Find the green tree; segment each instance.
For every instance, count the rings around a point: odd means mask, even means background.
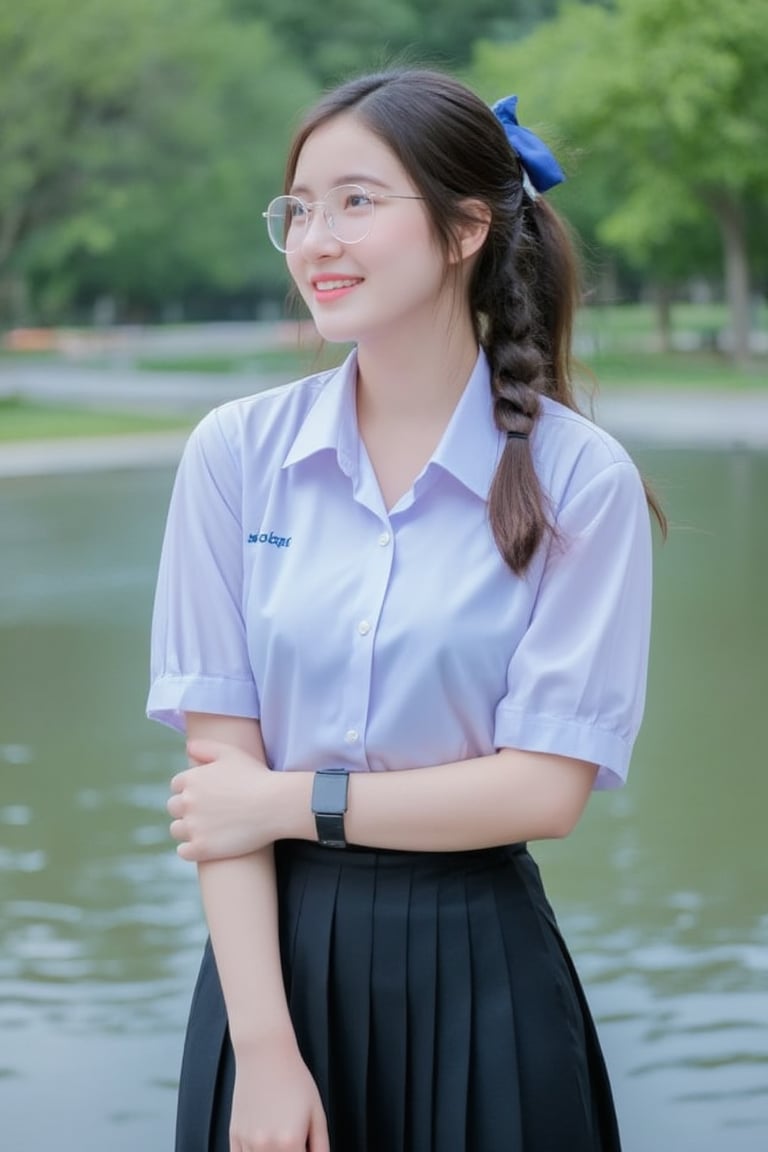
[[[768,189],[768,24],[763,17],[761,0],[733,0],[725,7],[717,0],[619,0],[611,7],[566,4],[555,21],[539,26],[531,35],[512,46],[479,45],[474,56],[472,78],[490,96],[508,89],[512,76],[532,108],[579,152],[586,153],[604,204],[608,192],[613,202],[597,228],[600,237],[639,264],[679,265],[680,247],[674,243],[681,231],[703,226],[716,227],[720,237],[726,293],[730,306],[734,356],[745,358],[749,343],[749,264],[748,237],[750,204],[763,200]]]
[[[357,72],[381,67],[398,60],[448,67],[462,66],[469,60],[472,43],[480,37],[510,39],[555,10],[557,0],[325,0],[321,5],[314,0],[229,0],[233,12],[250,16],[257,11],[296,57],[301,60],[318,82],[326,86]]]
[[[157,302],[182,295],[189,285],[226,289],[280,280],[283,268],[265,240],[260,210],[281,183],[284,152],[297,109],[311,100],[315,90],[259,21],[233,22],[219,0],[83,0],[62,7],[57,0],[27,0],[0,12],[0,280],[27,277],[42,286],[50,309],[65,306],[86,284],[92,292],[113,291],[127,299]]]

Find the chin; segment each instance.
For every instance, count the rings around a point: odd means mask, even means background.
[[[327,317],[312,316],[317,333],[323,341],[332,344],[344,344],[355,343],[358,337],[356,331],[352,331],[349,325],[339,321],[335,322]]]

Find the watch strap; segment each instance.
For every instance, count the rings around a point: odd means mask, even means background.
[[[343,814],[331,813],[315,813],[315,821],[317,833],[318,843],[323,846],[337,848],[345,848],[347,843],[345,835],[344,818]]]

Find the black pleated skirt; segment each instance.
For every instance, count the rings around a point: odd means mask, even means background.
[[[302,1054],[319,1087],[329,1122],[332,1152],[618,1152],[620,1143],[609,1083],[593,1021],[580,984],[542,888],[538,869],[524,845],[480,851],[435,854],[326,849],[303,841],[276,844],[281,950],[289,1007]],[[206,947],[190,1013],[179,1089],[176,1152],[229,1152],[228,1128],[235,1068],[223,998],[210,945]]]

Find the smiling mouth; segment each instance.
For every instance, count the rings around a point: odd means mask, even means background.
[[[359,278],[340,278],[336,279],[331,279],[313,282],[313,288],[317,293],[336,291],[347,288],[351,288],[362,282]]]

